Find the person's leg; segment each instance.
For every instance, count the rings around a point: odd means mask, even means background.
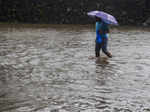
[[[101,44],[100,44],[96,42],[95,45],[95,56],[97,57],[101,56],[100,55]]]
[[[103,38],[102,47],[102,51],[110,58],[112,58],[112,55],[111,54],[107,49],[108,38]]]

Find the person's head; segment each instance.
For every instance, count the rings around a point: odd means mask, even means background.
[[[102,21],[101,18],[95,16],[95,19],[97,23],[98,21],[101,22]]]

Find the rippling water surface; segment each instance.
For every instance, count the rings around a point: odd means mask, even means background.
[[[94,56],[95,35],[94,26],[86,25],[12,25],[1,25],[0,28],[0,98],[0,112],[150,112],[150,36],[149,38],[150,32],[146,29],[129,27],[113,28],[111,30],[111,34],[109,40],[109,49],[113,55],[113,59],[107,59],[103,53],[100,61],[90,58]]]

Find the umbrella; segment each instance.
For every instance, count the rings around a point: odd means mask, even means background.
[[[118,23],[114,16],[111,15],[105,12],[101,11],[91,11],[87,13],[89,17],[90,16],[95,17],[95,16],[101,18],[105,23],[114,25],[118,25]]]

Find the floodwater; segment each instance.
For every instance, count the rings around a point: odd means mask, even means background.
[[[150,43],[149,30],[145,28],[145,29],[133,27],[125,27],[111,28],[111,32],[109,40],[109,50],[113,53],[113,58],[109,59],[103,54],[101,52],[101,57],[100,61],[90,58],[94,56],[95,34],[94,25],[1,25],[0,28],[0,98],[0,112],[150,112]]]

